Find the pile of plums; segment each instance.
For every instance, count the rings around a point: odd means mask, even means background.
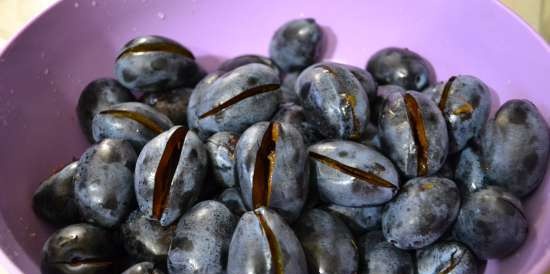
[[[93,144],[82,156],[45,180],[34,194],[33,207],[37,215],[54,225],[63,226],[44,243],[42,266],[43,273],[118,273],[299,274],[328,273],[333,274],[482,273],[484,260],[504,258],[518,249],[526,239],[529,226],[520,200],[528,197],[543,180],[548,160],[550,138],[547,123],[534,105],[526,100],[508,100],[491,119],[491,89],[475,76],[459,75],[438,83],[431,64],[419,54],[404,48],[384,48],[369,58],[366,69],[330,62],[321,62],[324,40],[322,28],[312,18],[289,21],[275,32],[269,48],[269,57],[248,54],[227,60],[216,71],[206,74],[189,49],[172,40],[157,36],[136,37],[125,45],[115,61],[116,79],[96,79],[83,90],[76,111],[84,134]]]

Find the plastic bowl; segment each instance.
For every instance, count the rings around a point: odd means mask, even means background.
[[[118,0],[74,1],[61,1],[32,22],[8,45],[0,56],[0,268],[10,273],[39,273],[39,263],[42,244],[54,229],[36,218],[31,209],[31,197],[38,184],[55,168],[79,157],[88,145],[80,131],[75,113],[76,102],[83,87],[94,78],[113,75],[113,63],[119,47],[136,35],[159,34],[174,38],[190,48],[207,69],[212,70],[225,59],[239,54],[252,53],[266,54],[270,38],[274,30],[286,20],[299,17],[313,17],[327,29],[329,45],[325,58],[363,67],[371,54],[382,47],[391,46],[409,47],[427,57],[435,66],[439,79],[446,79],[453,74],[473,74],[482,79],[496,91],[494,106],[511,98],[526,98],[535,102],[546,118],[550,118],[550,50],[547,44],[522,21],[496,1],[465,0],[461,1],[337,1],[325,0],[297,1],[289,0],[273,2],[246,0],[237,2],[208,0],[174,1]],[[518,252],[505,260],[489,261],[485,274],[541,274],[550,266],[550,185],[548,175],[545,182],[525,204],[530,227],[528,240]]]

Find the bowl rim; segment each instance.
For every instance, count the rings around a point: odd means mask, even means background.
[[[21,38],[27,30],[31,27],[43,16],[49,13],[60,5],[65,2],[69,2],[69,0],[55,0],[45,9],[34,16],[17,31],[12,37],[8,39],[3,47],[0,47],[0,61],[2,60],[4,55],[7,53],[17,40]],[[503,10],[515,21],[523,27],[530,35],[546,52],[550,53],[550,43],[545,40],[542,36],[517,13],[507,6],[500,0],[492,0],[492,1],[496,8]],[[24,274],[24,272],[18,267],[15,264],[4,251],[0,248],[0,273],[6,272],[12,274]],[[533,271],[536,273],[547,273],[543,271],[549,271],[550,263],[550,257],[546,257],[537,264],[533,266]],[[2,216],[1,211],[0,213],[0,219]]]
[[[55,8],[64,1],[69,1],[67,0],[54,0],[50,5],[40,12],[33,16],[17,31],[16,31],[14,35],[5,41],[4,47],[0,47],[0,57],[5,54],[8,50],[9,47],[13,45],[16,40],[19,39],[22,34],[27,31],[27,29],[31,27],[37,20],[47,13],[48,13]]]
[[[539,43],[546,51],[550,53],[550,41],[548,42],[546,41],[542,35],[538,32],[521,17],[517,12],[513,10],[502,2],[502,0],[493,0],[496,4],[498,6],[511,16],[516,19],[516,21],[520,23],[528,32],[534,36]]]
[[[512,17],[525,29],[537,40],[538,44],[544,48],[548,52],[550,52],[550,43],[545,40],[540,33],[539,33],[521,17],[518,13],[514,11],[503,3],[502,0],[492,0],[493,3],[499,8],[503,10]],[[29,28],[41,17],[47,13],[54,9],[63,2],[68,0],[55,0],[52,4],[42,11],[33,17],[19,30],[9,39],[8,39],[3,47],[0,47],[0,58],[1,58],[21,35]]]
[[[6,42],[0,49],[0,61],[3,57],[13,45],[16,40],[20,39],[23,35],[31,26],[35,24],[37,20],[54,9],[65,0],[55,0],[45,9],[34,16],[26,23],[10,38]],[[0,273],[19,274],[24,274],[24,272],[17,266],[15,264],[5,252],[0,247]],[[0,212],[0,218],[3,218],[2,214]]]

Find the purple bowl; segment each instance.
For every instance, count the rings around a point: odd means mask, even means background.
[[[61,1],[28,25],[4,50],[0,57],[0,186],[0,272],[4,268],[9,273],[39,273],[40,249],[52,228],[36,218],[31,209],[31,197],[40,182],[57,167],[79,157],[88,144],[78,128],[75,107],[80,92],[88,82],[98,77],[113,76],[113,63],[119,47],[136,35],[155,34],[168,36],[180,41],[194,52],[201,64],[211,71],[224,60],[237,54],[253,53],[266,54],[273,31],[286,20],[299,17],[314,17],[327,30],[329,45],[325,58],[363,67],[369,56],[382,47],[399,46],[411,48],[428,58],[436,69],[439,79],[446,79],[453,74],[473,74],[482,79],[499,94],[494,99],[494,106],[511,98],[525,98],[535,102],[546,118],[550,118],[550,90],[550,47],[520,19],[496,1],[413,1],[405,0],[383,1],[279,1],[275,3],[251,0],[238,1],[191,0],[187,1],[92,0],[86,1]],[[531,225],[527,241],[517,253],[503,260],[489,261],[485,274],[541,274],[550,266],[550,204],[550,180],[547,176],[545,182],[525,204],[528,219]]]

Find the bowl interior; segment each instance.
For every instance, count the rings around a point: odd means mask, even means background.
[[[225,59],[244,53],[266,54],[271,35],[280,24],[292,18],[313,17],[325,28],[330,43],[324,58],[363,67],[371,54],[386,46],[408,47],[427,57],[436,69],[440,81],[454,74],[472,74],[485,81],[496,93],[492,100],[495,106],[511,98],[525,98],[535,102],[546,118],[550,121],[550,106],[548,76],[550,69],[550,49],[523,22],[495,1],[410,1],[406,0],[382,1],[285,1],[270,2],[247,0],[236,2],[207,0],[172,1],[123,0],[119,1],[98,0],[94,1],[62,1],[34,21],[8,46],[0,57],[0,172],[0,249],[22,273],[39,273],[40,250],[45,239],[55,229],[35,218],[30,206],[32,194],[40,182],[59,166],[78,158],[88,145],[80,131],[74,109],[80,92],[89,81],[100,77],[113,76],[113,61],[119,48],[127,41],[137,35],[158,34],[176,39],[192,50],[200,63],[211,71]],[[531,227],[527,242],[516,254],[504,260],[489,262],[485,273],[495,274],[540,273],[549,265],[550,229],[550,200],[545,199],[550,193],[549,176],[544,183],[524,204]],[[0,264],[9,264],[0,250]]]

